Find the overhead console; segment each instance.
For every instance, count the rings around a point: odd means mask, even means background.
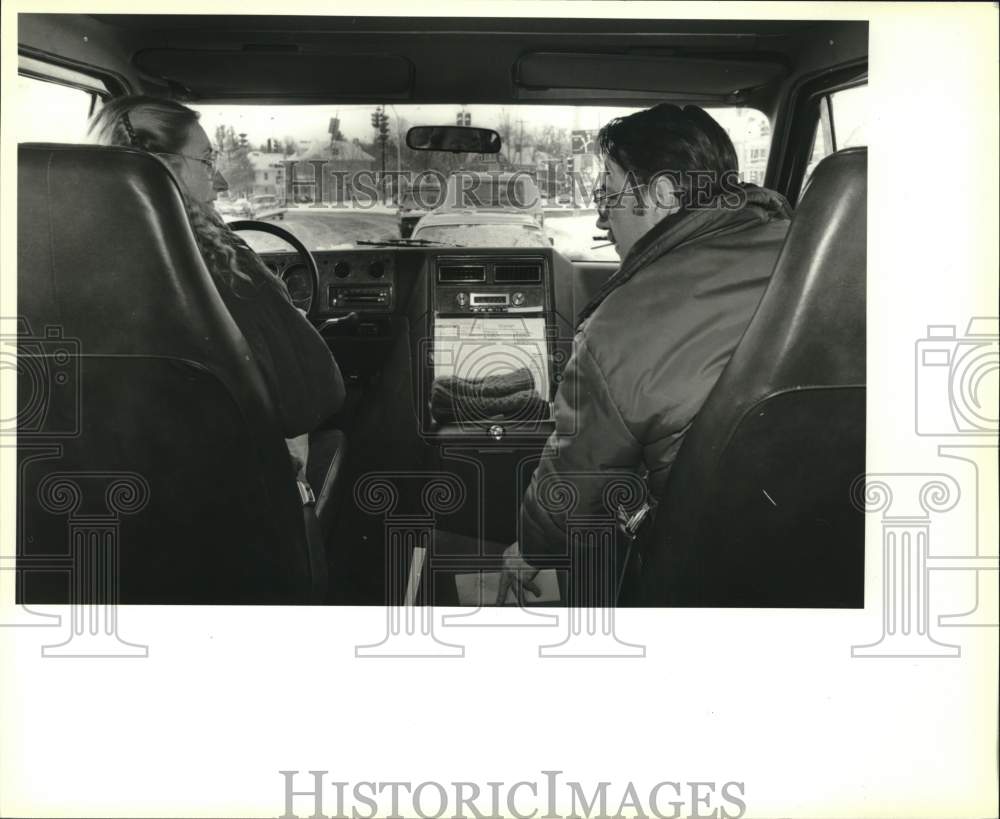
[[[429,279],[431,312],[428,327],[426,364],[422,382],[426,389],[424,429],[446,437],[484,437],[499,442],[515,437],[547,435],[550,429],[550,403],[555,389],[552,364],[555,331],[551,274],[551,254],[544,251],[512,255],[471,255],[443,252],[431,258]]]

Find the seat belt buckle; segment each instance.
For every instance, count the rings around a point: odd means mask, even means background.
[[[296,483],[300,496],[301,501],[303,506],[315,505],[316,499],[313,489],[307,482],[297,480]]]
[[[621,532],[632,542],[636,539],[643,525],[655,508],[656,504],[647,499],[634,512],[629,513],[622,504],[617,505],[616,522]]]

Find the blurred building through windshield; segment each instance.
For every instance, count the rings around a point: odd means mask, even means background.
[[[446,176],[459,169],[483,172],[525,172],[532,175],[544,200],[581,206],[598,174],[598,160],[593,150],[597,132],[608,120],[640,109],[557,106],[384,106],[244,106],[196,105],[221,157],[221,168],[230,185],[232,198],[269,194],[290,206],[374,198],[399,206],[409,187],[396,181],[407,173],[411,178],[422,171],[434,171]],[[708,109],[734,140],[743,180],[762,185],[770,144],[770,123],[761,112],[745,109]],[[455,122],[494,129],[500,134],[503,146],[498,156],[411,150],[405,143],[405,130],[414,125],[448,124]]]

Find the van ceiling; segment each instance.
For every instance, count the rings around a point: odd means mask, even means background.
[[[850,40],[850,54],[867,54],[867,22],[814,21],[529,19],[483,18],[166,15],[86,15],[91,25],[99,25],[113,40],[146,91],[194,101],[327,102],[501,103],[600,104],[667,99],[763,107],[788,77],[816,67],[818,51]],[[68,16],[39,14],[20,16],[38,18]]]

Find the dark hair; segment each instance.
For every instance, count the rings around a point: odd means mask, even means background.
[[[99,144],[131,147],[151,153],[171,154],[180,152],[189,137],[189,128],[199,120],[199,113],[176,101],[149,96],[133,95],[111,99],[92,118],[88,131]],[[236,254],[237,240],[213,208],[193,199],[181,184],[182,197],[190,225],[200,252],[211,275],[235,291],[239,280],[247,282],[253,281],[239,267]]]
[[[735,181],[738,173],[738,161],[734,145],[725,130],[704,109],[691,105],[682,107],[665,103],[628,116],[612,119],[599,132],[596,143],[596,151],[613,159],[627,172],[631,172],[639,183],[647,184],[660,175],[668,175],[680,196],[682,209],[697,201],[695,196],[716,195],[722,191],[724,180]]]

